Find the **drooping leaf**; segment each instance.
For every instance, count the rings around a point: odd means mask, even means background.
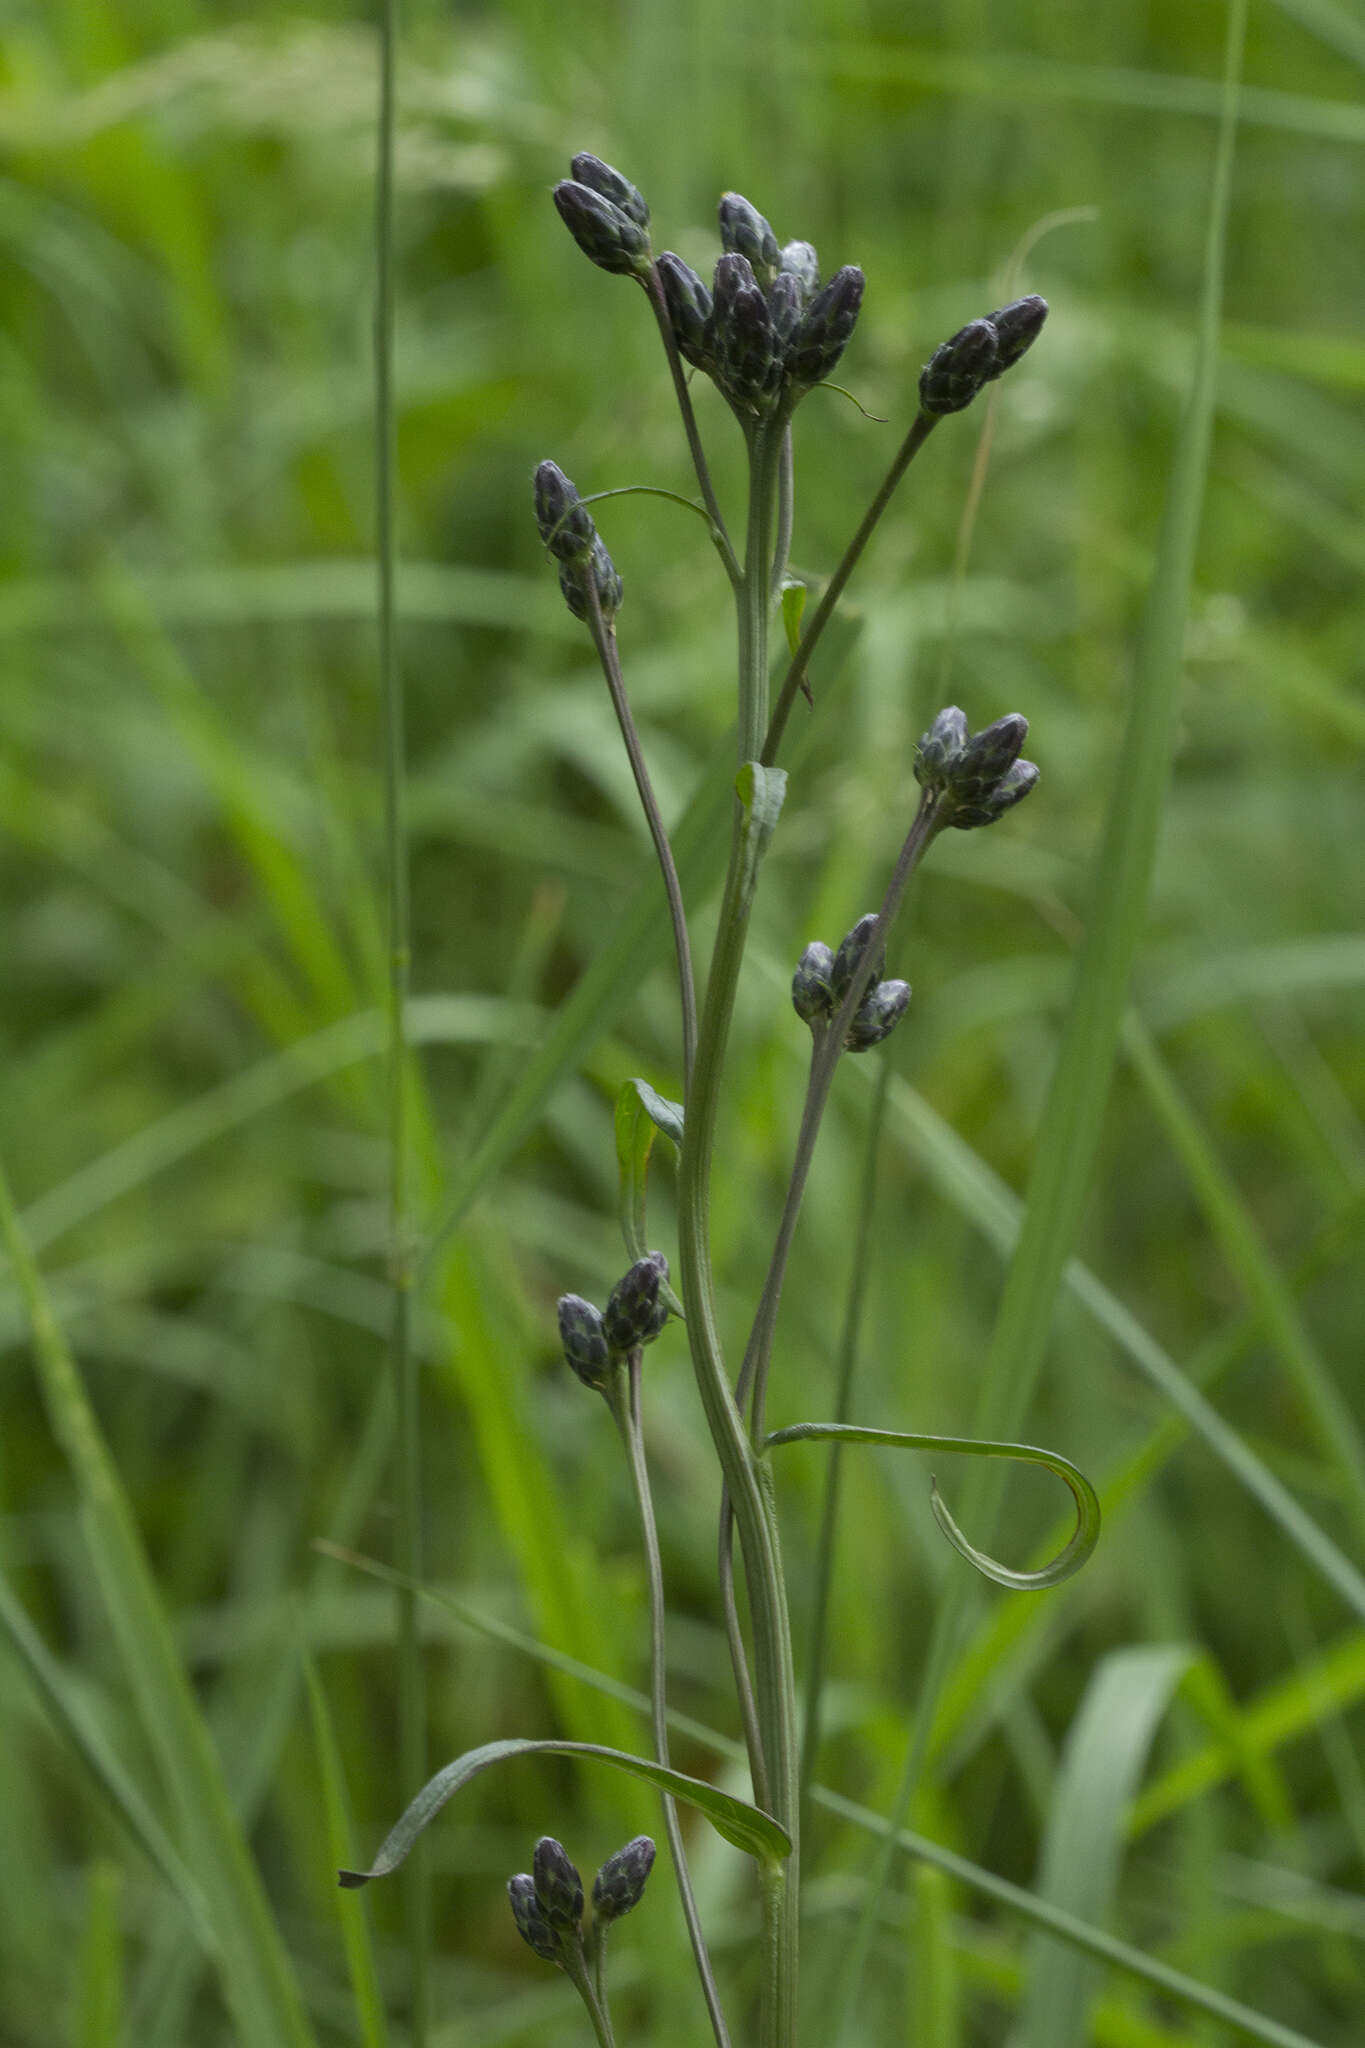
[[[931,1480],[931,1505],[939,1526],[957,1551],[993,1582],[1014,1590],[1041,1590],[1067,1580],[1088,1560],[1098,1539],[1101,1519],[1098,1497],[1086,1477],[1060,1454],[1025,1444],[899,1432],[834,1422],[797,1424],[769,1435],[766,1447],[801,1441],[835,1440],[1042,1464],[1062,1479],[1072,1493],[1077,1515],[1076,1530],[1062,1551],[1046,1565],[1036,1571],[1018,1571],[1002,1564],[969,1543],[938,1494],[936,1481]]]
[[[790,1838],[778,1822],[761,1810],[713,1786],[642,1757],[601,1745],[574,1741],[507,1738],[468,1751],[435,1774],[419,1792],[384,1841],[371,1867],[365,1871],[341,1870],[338,1881],[345,1888],[357,1888],[371,1879],[389,1874],[403,1862],[416,1839],[454,1793],[493,1764],[531,1754],[592,1756],[700,1810],[726,1841],[764,1863],[781,1860],[791,1852]]]

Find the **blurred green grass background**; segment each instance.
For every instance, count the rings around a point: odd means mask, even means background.
[[[909,804],[913,738],[944,700],[974,723],[1022,709],[1038,794],[998,829],[934,849],[891,968],[916,984],[895,1042],[858,1419],[949,1434],[967,1429],[1002,1274],[989,1189],[967,1160],[1022,1188],[1049,1077],[1130,681],[1181,395],[1188,380],[1217,103],[1223,10],[956,1],[405,9],[400,94],[398,367],[402,655],[411,719],[416,1030],[422,1040],[427,1193],[459,1188],[531,1050],[613,933],[646,867],[647,843],[586,639],[563,611],[530,521],[529,477],[552,454],[586,492],[645,481],[690,490],[687,458],[642,302],[583,262],[555,218],[548,187],[586,147],[646,190],[657,239],[708,268],[719,191],[744,191],[827,269],[856,260],[869,275],[860,330],[840,373],[874,420],[826,392],[799,418],[795,565],[818,576],[832,565],[909,420],[915,374],[935,343],[996,300],[1009,253],[1062,209],[1021,275],[1053,305],[1043,342],[1004,390],[987,489],[960,589],[951,566],[975,445],[974,415],[935,436],[852,592],[858,634],[814,709],[793,723],[792,791],[760,901],[735,1035],[714,1242],[733,1344],[755,1299],[799,1115],[805,1038],[783,985],[800,947],[832,941],[878,898]],[[398,1811],[390,1594],[311,1547],[326,1536],[386,1558],[394,1522],[386,1459],[380,713],[375,684],[370,327],[376,41],[364,11],[196,6],[192,0],[11,0],[1,94],[0,898],[7,909],[2,1147],[204,1704],[320,2043],[362,2033],[343,1960],[321,1773],[296,1654],[305,1641],[330,1707],[355,1826],[366,1855]],[[1175,1097],[1138,1061],[1118,1077],[1079,1255],[1181,1369],[1217,1373],[1213,1399],[1276,1476],[1349,1552],[1349,1459],[1331,1458],[1300,1393],[1306,1357],[1358,1411],[1362,1062],[1362,13],[1345,0],[1258,0],[1252,9],[1229,247],[1219,411],[1196,580],[1178,755],[1135,997]],[[1063,1750],[1089,1685],[1122,1689],[1137,1646],[1186,1645],[1194,1654],[1152,1738],[1108,1923],[1127,1938],[1325,2045],[1358,2039],[1365,1912],[1365,1630],[1133,1370],[1112,1322],[1068,1295],[1025,1433],[1076,1458],[1098,1484],[1147,1455],[1076,1582],[1045,1597],[991,1593],[959,1658],[914,1821],[938,1840],[1029,1886],[1084,1745]],[[421,1329],[431,1576],[473,1606],[623,1681],[641,1682],[646,1644],[641,1573],[625,1476],[603,1413],[565,1381],[552,1303],[566,1288],[601,1297],[621,1267],[610,1110],[626,1077],[678,1094],[676,1020],[660,952],[613,977],[579,1050],[468,1213]],[[18,1663],[0,1686],[2,2037],[16,2048],[245,2039],[163,1881],[112,1817]],[[463,1794],[434,1835],[439,2042],[577,2042],[581,2023],[513,1932],[502,1887],[537,1835],[559,1835],[585,1868],[653,1821],[648,1799],[565,1765],[526,1763]],[[928,1514],[926,1472],[876,1455],[845,1491],[823,1780],[883,1810],[899,1772],[944,1550]],[[600,509],[626,588],[626,673],[666,813],[676,819],[725,748],[732,681],[723,582],[699,524],[661,501],[625,498]],[[71,1479],[40,1402],[21,1307],[4,1292],[4,1578],[59,1661],[68,1694],[165,1816],[75,1513]],[[887,1901],[866,1989],[866,2038],[1062,2047],[1024,2000],[1038,1965],[1019,1920],[908,1866]],[[648,1423],[672,1605],[677,1704],[734,1733],[713,1589],[715,1466],[676,1336],[650,1354]],[[432,1614],[430,1702],[434,1762],[500,1733],[641,1744],[644,1724],[625,1705]],[[841,1075],[788,1287],[773,1401],[776,1425],[828,1411],[869,1078]],[[617,1943],[622,2033],[658,2047],[701,2037],[677,1907],[659,1886]],[[807,1982],[814,2030],[867,1865],[867,1838],[823,1815],[813,1825]],[[1078,2039],[1151,2048],[1232,2037],[1115,1972]],[[724,1971],[741,1975],[755,1922],[746,1869],[721,1845],[698,1838],[698,1883]],[[821,1464],[802,1452],[781,1471],[800,1657]],[[1001,1550],[1022,1561],[1057,1509],[1044,1479],[1011,1479]],[[737,504],[739,438],[707,389],[697,394],[729,506]],[[373,1902],[381,1974],[402,2014],[404,1958],[392,1899]],[[671,1247],[668,1173],[655,1173],[653,1234]]]

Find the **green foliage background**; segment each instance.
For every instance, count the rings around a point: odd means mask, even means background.
[[[588,641],[561,606],[530,522],[529,477],[552,454],[587,493],[633,481],[690,489],[684,449],[643,302],[564,235],[547,190],[587,147],[626,170],[700,269],[728,186],[870,280],[844,377],[873,418],[817,392],[798,420],[796,565],[827,573],[908,422],[916,372],[935,342],[997,299],[1009,252],[1047,215],[1019,287],[1049,298],[1044,341],[1007,386],[965,577],[954,582],[960,510],[977,446],[976,414],[935,435],[852,588],[860,631],[795,723],[788,810],[767,868],[735,1039],[714,1222],[732,1344],[758,1291],[800,1106],[805,1036],[784,993],[793,959],[877,901],[910,806],[913,738],[945,700],[982,722],[1020,708],[1044,781],[1023,809],[935,848],[892,958],[917,988],[894,1041],[857,1418],[965,1433],[1001,1282],[998,1208],[974,1163],[1021,1189],[1048,1083],[1071,959],[1092,886],[1181,396],[1189,379],[1223,31],[1223,9],[1112,1],[406,9],[400,70],[398,436],[424,1192],[434,1207],[459,1188],[550,1017],[617,930],[649,853]],[[300,1649],[314,1657],[366,1855],[409,1790],[395,1772],[392,1597],[321,1556],[323,1538],[391,1555],[370,330],[375,39],[364,11],[195,5],[195,0],[11,0],[1,93],[3,1153],[194,1676],[321,2044],[382,2038],[358,2029]],[[1253,8],[1238,136],[1220,401],[1189,636],[1183,724],[1135,1001],[1159,1052],[1120,1071],[1078,1255],[1347,1553],[1360,1554],[1362,14],[1348,0],[1261,0]],[[1026,1430],[1111,1487],[1106,1535],[1079,1579],[1042,1596],[971,1591],[914,1825],[1323,2044],[1348,2043],[1365,2000],[1365,1629],[1132,1369],[1121,1335],[1069,1292]],[[422,1326],[431,1576],[479,1612],[638,1685],[644,1591],[626,1478],[604,1411],[567,1382],[552,1303],[567,1288],[602,1298],[624,1260],[615,1224],[611,1101],[638,1072],[679,1093],[676,1022],[662,948],[602,989],[580,1046],[469,1211]],[[163,1878],[113,1817],[22,1662],[0,1651],[1,2035],[16,2048],[245,2040]],[[517,1942],[501,1892],[536,1835],[559,1834],[588,1871],[653,1815],[643,1790],[549,1760],[479,1780],[433,1833],[442,2044],[581,2039],[568,1993]],[[1233,2037],[1116,1972],[1086,2020],[1051,1983],[1018,1920],[918,1865],[888,1894],[865,1987],[863,2038],[933,2047],[1077,2041],[1153,2048]],[[916,1461],[868,1455],[844,1496],[823,1780],[880,1812],[892,1803],[937,1588],[967,1572],[934,1531]],[[58,1665],[58,1686],[168,1818],[33,1370],[21,1301],[1,1291],[0,1563]],[[733,712],[724,583],[699,524],[662,500],[599,508],[624,578],[626,672],[667,816],[721,769]],[[649,1355],[648,1424],[667,1565],[677,1705],[734,1734],[713,1590],[716,1476],[679,1335]],[[869,1101],[867,1073],[841,1074],[783,1308],[774,1426],[827,1413]],[[497,1734],[639,1745],[630,1707],[433,1611],[433,1761]],[[616,1942],[623,2037],[666,2045],[701,2038],[680,1920],[664,1882]],[[807,1965],[817,2033],[870,1846],[851,1825],[815,1821]],[[741,1977],[754,1911],[741,1859],[698,1836],[702,1910]],[[821,1453],[791,1452],[781,1474],[799,1652],[820,1495]],[[1057,1503],[1044,1478],[1011,1478],[1000,1549],[1046,1541]],[[739,439],[708,388],[697,395],[726,504],[737,504]],[[390,1899],[376,1898],[378,1958],[396,2016],[406,1969]],[[667,1171],[655,1172],[653,1240],[670,1247]]]

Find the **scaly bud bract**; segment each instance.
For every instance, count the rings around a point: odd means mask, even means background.
[[[997,375],[998,345],[996,330],[990,319],[977,319],[963,327],[936,350],[922,371],[919,383],[921,409],[932,416],[940,416],[966,409],[985,383]]]
[[[616,274],[643,276],[651,267],[649,234],[619,205],[579,181],[564,181],[555,187],[553,196],[558,211],[581,250],[599,267]]]
[[[723,195],[718,206],[719,226],[723,250],[745,257],[761,287],[765,290],[775,279],[781,265],[781,252],[769,222],[741,194],[730,192]]]
[[[1048,314],[1048,303],[1038,295],[1028,295],[992,312],[988,317],[997,333],[997,360],[991,377],[997,377],[1010,368],[1027,352],[1040,333]]]
[[[546,1922],[558,1933],[577,1934],[581,1924],[584,1901],[583,1887],[579,1873],[560,1843],[546,1835],[538,1840],[533,1855],[533,1879],[537,1904]]]
[[[1005,714],[970,738],[963,753],[957,779],[959,786],[964,787],[975,779],[995,783],[1019,757],[1028,732],[1028,721],[1021,713]]]
[[[551,553],[561,562],[580,560],[588,555],[596,535],[595,525],[574,484],[553,461],[545,460],[535,471],[534,490],[535,515],[541,539]]]
[[[776,279],[767,294],[767,302],[775,349],[779,356],[785,357],[802,321],[803,301],[799,282],[791,273],[783,272]]]
[[[599,609],[605,624],[612,623],[623,600],[623,582],[601,538],[595,533],[587,557],[563,564],[560,570],[560,588],[571,611],[579,620],[591,620],[591,607],[588,595],[589,578],[596,592]]]
[[[663,289],[675,340],[682,356],[695,367],[709,371],[714,361],[711,343],[712,295],[697,273],[675,252],[665,250],[658,259],[656,267]]]
[[[800,958],[792,980],[792,1001],[797,1014],[802,1020],[813,1026],[826,1021],[832,1016],[835,1005],[833,982],[834,956],[830,948],[820,940],[807,945]]]
[[[855,979],[871,968],[874,978],[880,975],[884,960],[884,948],[880,951],[874,966],[872,956],[865,957],[870,936],[877,919],[875,912],[863,915],[845,936],[834,958],[831,979],[835,1003],[841,1003]]]
[[[652,1251],[633,1264],[611,1292],[603,1318],[606,1338],[614,1354],[625,1354],[657,1337],[668,1319],[668,1303],[659,1299],[661,1283],[668,1278],[668,1261],[662,1252]]]
[[[939,713],[930,729],[921,737],[916,749],[914,768],[916,778],[926,790],[942,790],[962,759],[968,740],[968,726],[965,714],[958,706],[946,708]]]
[[[714,273],[712,332],[717,364],[716,376],[733,403],[755,411],[769,410],[780,386],[782,363],[776,349],[766,300],[747,258],[736,252],[721,256]]]
[[[851,264],[840,269],[808,306],[795,341],[788,353],[788,372],[794,383],[809,387],[826,379],[837,366],[855,327],[866,284],[862,270]]]
[[[852,1019],[844,1040],[845,1048],[851,1052],[865,1051],[887,1039],[904,1013],[911,998],[911,986],[901,979],[877,982],[869,991]]]
[[[601,1312],[590,1302],[575,1294],[565,1294],[558,1301],[558,1324],[566,1362],[586,1386],[600,1391],[606,1384],[610,1362],[610,1351]]]
[[[590,153],[580,153],[571,160],[572,179],[587,187],[615,205],[641,229],[647,229],[650,221],[649,208],[638,188],[611,166]]]
[[[532,1876],[526,1872],[510,1878],[507,1888],[510,1904],[517,1927],[523,1938],[539,1957],[553,1963],[561,1962],[561,1946],[558,1936],[546,1919],[538,1903]]]
[[[1039,779],[1039,768],[1031,761],[1021,758],[1011,765],[993,787],[976,797],[966,796],[956,802],[948,822],[960,829],[969,829],[993,823],[1006,811],[1028,795]]]
[[[641,1835],[634,1838],[609,1858],[598,1871],[593,1885],[592,1900],[595,1920],[609,1924],[633,1910],[640,1901],[655,1860],[655,1844],[649,1837]]]
[[[817,253],[813,245],[804,240],[793,240],[782,248],[780,254],[781,272],[795,276],[801,289],[803,303],[807,303],[819,288],[819,269]]]

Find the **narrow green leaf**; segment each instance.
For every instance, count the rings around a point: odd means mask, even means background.
[[[804,582],[789,578],[783,582],[781,594],[781,611],[789,652],[794,657],[800,644],[801,625],[809,590]]]
[[[744,813],[739,890],[740,906],[747,906],[756,888],[759,868],[777,825],[786,792],[787,774],[785,770],[765,766],[757,761],[749,761],[740,769],[735,785]]]
[[[1050,1904],[1098,1923],[1110,1917],[1120,1871],[1127,1808],[1142,1772],[1157,1726],[1193,1657],[1187,1646],[1156,1645],[1119,1650],[1106,1657],[1091,1680],[1067,1740],[1042,1845],[1036,1893]],[[1097,1968],[1074,1948],[1038,1935],[1033,1941],[1017,2048],[1083,2048],[1089,2038],[1087,2016],[1097,1984]]]
[[[509,1738],[495,1741],[465,1753],[437,1772],[419,1792],[384,1841],[371,1867],[367,1871],[340,1870],[339,1881],[344,1888],[357,1888],[371,1879],[389,1874],[401,1864],[417,1838],[454,1793],[491,1765],[530,1754],[593,1756],[702,1812],[726,1841],[765,1864],[783,1859],[791,1852],[791,1840],[778,1822],[757,1808],[713,1786],[670,1769],[648,1759],[602,1745],[572,1741]]]
[[[633,1262],[643,1258],[648,1250],[646,1189],[648,1166],[656,1132],[661,1132],[678,1148],[682,1143],[683,1107],[661,1096],[643,1079],[635,1078],[625,1083],[618,1097],[615,1112],[615,1136],[619,1173],[619,1215],[625,1244]],[[675,1315],[682,1316],[682,1305],[666,1281],[660,1290]]]
[[[118,1866],[100,1858],[89,1867],[87,1912],[77,1963],[76,2006],[73,2030],[73,2048],[118,2048],[123,2039],[124,2001],[123,1943],[120,1913],[123,1879]]]
[[[1077,1515],[1075,1531],[1063,1550],[1039,1570],[1019,1571],[1003,1565],[973,1546],[965,1537],[939,1495],[936,1482],[931,1479],[931,1506],[940,1527],[955,1549],[993,1582],[1014,1590],[1040,1590],[1059,1584],[1080,1569],[1094,1550],[1100,1531],[1100,1504],[1092,1486],[1074,1465],[1058,1454],[1030,1445],[892,1431],[833,1422],[796,1424],[767,1436],[765,1448],[800,1441],[833,1440],[842,1443],[860,1443],[1042,1464],[1064,1481],[1073,1496]]]

